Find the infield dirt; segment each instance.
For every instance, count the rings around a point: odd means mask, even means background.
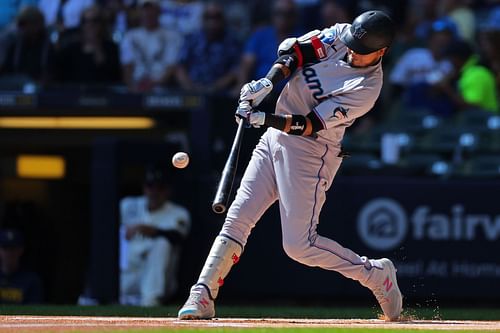
[[[215,328],[225,327],[232,328],[268,328],[291,327],[320,328],[324,327],[331,328],[375,328],[382,329],[386,328],[401,329],[462,330],[493,331],[500,331],[500,321],[491,321],[411,320],[396,322],[388,322],[377,319],[276,319],[221,318],[210,320],[188,321],[180,321],[175,318],[142,318],[120,317],[91,317],[69,316],[24,316],[0,316],[0,332],[43,332],[102,331],[150,329],[162,329]]]

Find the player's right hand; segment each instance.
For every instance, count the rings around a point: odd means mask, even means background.
[[[237,123],[243,119],[247,120],[248,124],[256,128],[260,128],[260,126],[264,125],[265,117],[265,113],[254,109],[248,102],[240,102],[240,103],[236,111],[235,116]]]
[[[240,92],[240,99],[239,97],[240,102],[248,102],[254,107],[258,106],[267,95],[271,92],[273,88],[273,84],[268,78],[262,78],[256,81],[254,80],[249,83],[246,83],[242,88]]]

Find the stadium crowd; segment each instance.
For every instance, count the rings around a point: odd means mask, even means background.
[[[373,112],[354,127],[351,133],[364,133],[375,124],[382,124],[395,115],[399,119],[415,110],[426,111],[418,115],[424,129],[432,129],[442,119],[462,118],[463,111],[474,109],[476,114],[484,114],[483,123],[492,122],[486,118],[499,112],[498,94],[500,81],[500,0],[412,0],[400,1],[378,0],[294,0],[256,1],[133,0],[24,0],[15,2],[1,0],[0,27],[0,88],[16,88],[31,92],[48,87],[74,88],[111,89],[135,93],[165,93],[171,90],[184,90],[196,93],[236,98],[242,85],[251,80],[263,77],[276,58],[276,50],[280,42],[289,36],[299,36],[310,30],[324,28],[340,22],[351,22],[354,17],[365,10],[380,9],[390,13],[398,27],[397,38],[384,58],[385,86]],[[436,118],[425,118],[423,114],[430,114]],[[409,142],[404,135],[399,141]]]
[[[480,77],[487,81],[482,88],[491,90],[500,79],[500,1],[492,0],[389,1],[305,0],[250,1],[138,0],[24,0],[20,1],[1,1],[0,26],[2,30],[0,54],[1,83],[5,85],[31,81],[41,85],[54,84],[98,85],[125,84],[131,91],[144,92],[160,87],[188,89],[206,93],[215,92],[237,93],[239,87],[250,79],[263,77],[276,56],[275,51],[280,41],[287,37],[300,35],[310,30],[330,26],[338,22],[351,22],[354,16],[365,10],[375,8],[388,11],[399,25],[397,40],[386,60],[386,68],[394,68],[387,77],[397,95],[403,92],[410,103],[421,103],[422,83],[431,83],[452,101],[443,102],[433,94],[423,103],[445,114],[464,104],[451,93],[448,83],[457,69],[453,70],[452,61],[447,60],[446,45],[453,43],[452,49],[462,51],[462,62],[477,54],[467,65],[476,68],[481,64]],[[490,111],[499,111],[496,99],[489,90],[487,100],[471,102]],[[466,101],[479,97],[464,96]],[[485,80],[475,80],[473,86]]]

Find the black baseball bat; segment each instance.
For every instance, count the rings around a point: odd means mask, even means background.
[[[236,134],[229,155],[222,172],[222,175],[219,181],[216,194],[212,206],[213,211],[218,214],[223,214],[227,209],[228,204],[238,164],[240,149],[245,127],[247,122],[246,119],[241,119],[239,122]]]

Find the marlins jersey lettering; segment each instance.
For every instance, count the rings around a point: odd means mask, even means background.
[[[346,62],[347,48],[338,38],[345,29],[349,29],[350,24],[337,24],[322,31],[323,38],[321,39],[327,51],[327,56],[321,62],[298,69],[293,75],[281,93],[276,106],[276,114],[297,114],[306,115],[312,111],[318,115],[323,124],[325,129],[317,133],[319,139],[339,147],[346,127],[351,126],[355,119],[365,114],[372,108],[380,93],[383,74],[381,62],[369,67],[361,68],[352,67]],[[333,115],[339,111],[348,117],[340,119]]]

